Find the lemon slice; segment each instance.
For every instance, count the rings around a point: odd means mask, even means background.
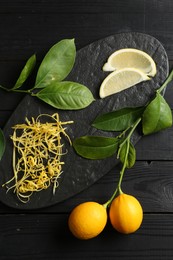
[[[134,68],[126,68],[120,70],[114,71],[107,76],[102,83],[100,87],[100,92],[99,94],[101,98],[107,97],[108,96],[119,92],[129,88],[143,81],[150,80],[150,76],[149,78],[146,74],[139,70]]]
[[[154,61],[151,57],[150,55],[149,55],[145,52],[137,49],[129,48],[124,48],[126,49],[121,49],[117,51],[116,51],[111,55],[109,57],[107,61],[108,62],[104,64],[103,69],[105,71],[110,71],[119,70],[125,68],[135,68],[141,70],[141,71],[149,76],[155,76],[156,72],[156,65]]]

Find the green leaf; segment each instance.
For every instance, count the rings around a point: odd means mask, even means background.
[[[34,95],[36,96],[43,101],[56,108],[66,110],[75,110],[84,108],[91,104],[94,100],[93,96],[90,90],[86,87],[85,86],[75,82],[64,81],[62,82],[55,82],[43,89]]]
[[[76,152],[81,156],[88,159],[103,159],[112,156],[117,151],[118,147],[118,138],[105,137],[97,136],[85,136],[78,138],[73,141],[73,146]]]
[[[157,92],[155,99],[151,101],[144,111],[142,121],[142,126],[144,135],[148,135],[165,129],[172,126],[172,114],[171,110],[169,106],[163,97],[163,96],[158,93]]]
[[[129,168],[133,167],[134,163],[135,165],[136,157],[136,151],[132,143],[131,142],[127,141],[126,141],[121,148],[119,155],[120,160],[123,164],[126,163],[126,167]],[[126,153],[128,153],[127,156],[127,160],[126,157]],[[127,143],[129,142],[129,144]]]
[[[12,89],[13,90],[20,88],[27,79],[31,73],[36,63],[36,56],[35,54],[31,56],[26,63],[19,76],[19,77],[14,86]]]
[[[62,81],[70,72],[73,66],[75,61],[76,51],[74,41],[74,39],[66,39],[59,42],[52,47],[48,52],[44,58],[38,70],[37,76],[36,79],[35,88],[44,88],[49,85],[56,81]]]
[[[2,131],[0,128],[0,160],[1,160],[5,150],[5,139]]]
[[[142,116],[142,114],[144,109],[143,107],[140,107],[136,108],[124,108],[117,111],[109,112],[111,113],[104,114],[96,118],[92,125],[98,129],[109,131],[120,131],[124,130],[134,124],[138,117]]]

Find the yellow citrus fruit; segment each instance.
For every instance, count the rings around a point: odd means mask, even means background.
[[[141,206],[138,200],[134,197],[123,193],[124,194],[121,194],[112,201],[110,208],[109,215],[112,226],[119,232],[126,234],[132,233],[136,231],[141,225],[143,218],[143,211]]]
[[[141,71],[137,69],[131,68],[126,68],[124,69],[118,70],[111,73],[104,79],[100,87],[100,92],[99,94],[101,98],[107,97],[108,96],[119,92],[129,88],[143,81],[149,80],[150,79],[146,74]]]
[[[79,239],[83,239],[85,240],[93,238],[100,234],[103,230],[107,222],[107,213],[106,208],[102,205],[96,202],[85,202],[81,204],[80,204],[73,209],[70,215],[68,220],[68,224],[69,228],[73,235]]]
[[[126,49],[121,49],[116,51],[108,57],[107,63],[104,64],[103,69],[105,71],[110,71],[119,70],[125,68],[135,68],[140,70],[144,73],[148,75],[153,77],[156,73],[156,65],[152,57],[145,52],[137,49],[131,48],[124,48]]]

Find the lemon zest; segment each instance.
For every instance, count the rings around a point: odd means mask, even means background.
[[[58,113],[52,115],[44,114],[40,114],[36,119],[32,118],[30,122],[27,117],[25,120],[27,122],[24,124],[18,124],[12,127],[14,130],[13,134],[11,138],[13,142],[13,170],[14,176],[8,181],[2,185],[7,187],[7,192],[12,189],[17,196],[21,202],[26,203],[30,200],[31,195],[35,192],[48,189],[53,183],[53,194],[55,194],[56,189],[59,185],[58,179],[62,173],[62,167],[64,163],[61,159],[62,155],[64,155],[68,152],[63,152],[63,145],[61,141],[61,136],[64,135],[67,139],[70,145],[72,144],[71,140],[64,127],[64,125],[73,123],[74,121],[60,122]],[[52,122],[41,123],[40,120],[43,117],[49,117]]]

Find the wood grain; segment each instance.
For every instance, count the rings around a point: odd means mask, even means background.
[[[172,245],[173,227],[173,220],[171,215],[167,214],[161,215],[145,214],[141,228],[134,234],[130,235],[123,235],[115,231],[108,222],[107,226],[100,236],[88,241],[81,241],[73,237],[69,231],[67,226],[68,214],[50,214],[48,222],[47,215],[40,214],[36,215],[30,214],[32,215],[0,215],[0,258],[3,260],[8,259],[15,260],[20,258],[24,260],[35,259],[70,259],[120,259],[147,260],[145,259],[153,260],[172,259],[173,251]],[[158,248],[158,244],[162,245],[162,247]]]
[[[33,5],[30,1],[21,0],[23,1],[16,0],[15,2],[12,0],[8,0],[9,6],[8,6],[6,1],[1,1],[1,6],[0,13],[30,13],[32,14],[37,13],[42,14],[49,13],[47,14],[61,13],[59,14],[66,13],[70,14],[73,13],[79,14],[78,13],[105,13],[125,13],[129,12],[135,12],[142,13],[144,10],[144,5],[141,1],[135,0],[123,0],[125,1],[117,0],[116,4],[114,0],[104,1],[106,0],[95,1],[89,0],[85,1],[85,0],[80,1],[74,0],[73,1],[69,0],[64,1],[62,0],[55,1],[53,0],[45,1],[39,0],[35,0]]]
[[[163,213],[165,212],[169,213],[173,213],[172,200],[173,202],[173,178],[172,174],[173,162],[163,161],[137,161],[134,167],[126,171],[124,176],[122,188],[124,193],[130,194],[138,198],[142,205],[143,209],[145,213]],[[119,173],[121,168],[119,164],[107,174],[99,180],[94,184],[85,190],[67,200],[50,207],[32,211],[11,209],[1,204],[0,209],[0,213],[33,213],[31,212],[37,213],[41,212],[43,213],[50,212],[54,213],[69,212],[77,205],[83,202],[88,201],[96,201],[100,203],[105,203],[112,195],[117,185],[119,177]]]
[[[140,160],[164,160],[162,161],[168,160],[172,160],[173,156],[173,148],[172,144],[173,138],[173,129],[172,127],[170,128],[165,130],[161,132],[157,133],[147,136],[143,136],[136,146],[137,154],[137,159]]]
[[[137,161],[134,167],[126,171],[123,179],[123,183],[122,188],[124,193],[130,194],[138,198],[142,205],[143,209],[145,213],[153,213],[162,213],[166,212],[173,213],[172,200],[173,202],[173,180],[172,171],[173,165],[172,161],[168,162],[169,161]],[[120,168],[120,165],[114,169],[89,188],[81,193],[70,199],[62,203],[55,206],[55,207],[51,209],[55,212],[63,210],[69,211],[75,206],[82,202],[92,200],[96,201],[100,203],[104,203],[110,198],[114,191],[118,182]]]
[[[48,208],[32,211],[19,211],[9,208],[0,202],[0,260],[22,260],[39,259],[43,260],[66,259],[98,259],[111,260],[115,259],[134,260],[173,260],[173,254],[173,177],[172,173],[173,165],[173,127],[163,132],[142,138],[136,147],[137,151],[137,161],[134,167],[126,172],[123,181],[123,191],[135,196],[140,200],[144,210],[144,220],[142,226],[135,234],[127,236],[122,235],[113,230],[109,222],[103,233],[94,240],[86,241],[80,241],[73,238],[67,227],[68,216],[73,207],[82,202],[89,200],[94,200],[101,203],[106,201],[115,189],[120,169],[120,165],[115,168],[85,191],[63,202]],[[77,50],[94,41],[113,34],[121,32],[135,31],[149,34],[157,38],[164,46],[168,55],[171,70],[173,66],[173,0],[98,0],[34,0],[0,0],[0,84],[10,87],[14,84],[24,63],[33,53],[37,54],[38,64],[49,48],[56,42],[64,38],[75,38]],[[24,95],[7,93],[0,90],[0,126],[2,128]],[[173,110],[173,91],[172,82],[164,95]],[[32,85],[33,77],[27,82],[26,87]]]
[[[8,14],[0,14],[0,33],[3,37],[0,42],[0,60],[21,60],[31,56],[32,54],[36,52],[39,59],[43,57],[43,55],[48,49],[51,46],[60,40],[66,38],[75,38],[76,45],[78,49],[95,41],[110,35],[115,34],[115,32],[126,31],[144,31],[144,26],[140,13],[135,14],[135,20],[133,19],[134,15],[130,13],[119,14],[109,13],[81,13],[77,15],[74,13],[69,14],[67,13],[61,13],[61,16],[54,16],[47,14],[40,15],[32,14],[24,14],[20,15]],[[13,26],[13,30],[10,34],[6,34],[6,31],[10,31]],[[33,31],[31,26],[28,27],[28,23],[35,27]],[[121,28],[119,25],[121,20]],[[59,25],[63,23],[63,27]],[[18,32],[22,35],[22,39]]]

